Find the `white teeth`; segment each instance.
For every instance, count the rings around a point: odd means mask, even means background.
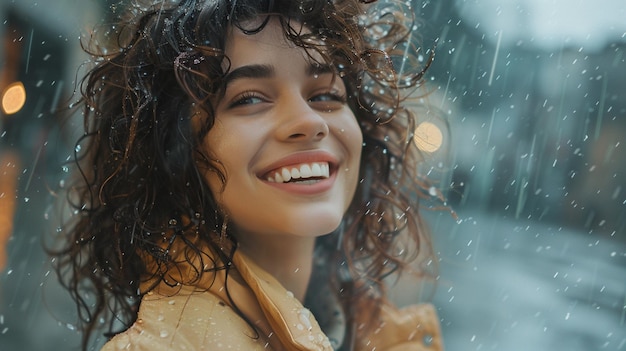
[[[283,182],[288,182],[290,181],[292,177],[290,172],[285,168],[282,169],[282,174]]]
[[[322,174],[321,167],[319,164],[315,163],[313,165],[312,163],[311,170],[312,174]]]
[[[301,174],[299,169],[298,168],[295,168],[291,169],[291,174],[292,178],[293,178],[297,179],[301,177]]]
[[[275,182],[279,183],[288,182],[293,179],[303,179],[315,177],[329,178],[329,167],[328,163],[324,162],[320,162],[321,163],[302,164],[296,167],[292,167],[291,169],[283,168],[273,173],[273,177],[268,175],[267,180],[269,182]]]
[[[306,164],[305,164],[301,166],[300,170],[301,178],[309,178],[313,176],[313,174],[310,166]],[[321,176],[321,173],[320,175],[317,176]]]

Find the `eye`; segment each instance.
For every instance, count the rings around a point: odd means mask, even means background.
[[[313,105],[314,108],[322,110],[327,110],[332,111],[341,108],[347,102],[346,97],[338,92],[334,91],[330,91],[315,95],[307,100],[308,102]]]
[[[310,102],[327,101],[325,102],[331,101],[335,101],[343,103],[346,101],[345,96],[338,94],[340,93],[331,92],[327,92],[329,93],[325,93],[317,95],[309,99]]]
[[[258,94],[253,92],[244,92],[236,97],[228,106],[230,108],[234,108],[248,106],[266,102],[264,98]]]

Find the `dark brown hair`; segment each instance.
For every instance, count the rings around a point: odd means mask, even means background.
[[[224,0],[220,1],[182,0],[177,2],[169,1],[127,8],[129,16],[107,35],[111,47],[87,47],[94,58],[94,65],[82,82],[81,88],[85,133],[77,143],[75,162],[77,177],[67,197],[76,213],[64,228],[66,246],[55,253],[57,269],[63,282],[76,300],[84,332],[83,350],[94,331],[104,326],[111,333],[116,332],[117,320],[126,328],[134,322],[141,298],[147,291],[139,289],[142,281],[192,284],[193,281],[169,282],[168,277],[183,264],[191,264],[197,273],[192,280],[220,269],[229,269],[236,245],[234,236],[226,232],[227,248],[220,238],[226,228],[225,219],[202,175],[208,169],[220,173],[220,165],[199,151],[199,146],[214,122],[213,104],[223,91],[224,40],[229,27],[236,26],[250,34],[262,30],[267,21],[248,21],[278,16],[287,39],[310,52],[314,50],[336,69],[336,74],[346,84],[349,105],[358,120],[364,139],[358,189],[341,226],[336,232],[317,241],[330,261],[329,270],[333,280],[344,287],[343,301],[354,301],[360,298],[382,299],[385,295],[384,277],[405,267],[409,259],[419,254],[430,255],[429,241],[418,213],[419,199],[427,195],[427,185],[417,173],[421,157],[412,140],[415,123],[414,112],[404,107],[405,99],[420,85],[424,71],[431,62],[420,62],[414,40],[412,16],[392,3],[365,5],[356,0]],[[201,130],[194,129],[190,119],[199,111],[206,115],[208,121]],[[183,257],[172,257],[170,249],[175,242],[186,247]],[[290,24],[291,20],[302,23],[310,30],[300,34]],[[205,269],[207,259],[214,261]]]

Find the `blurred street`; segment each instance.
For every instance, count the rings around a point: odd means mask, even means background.
[[[479,350],[538,351],[561,350],[575,351],[626,350],[626,244],[600,235],[591,235],[571,229],[524,220],[512,220],[490,216],[483,212],[460,212],[461,221],[458,225],[445,214],[439,214],[432,220],[436,247],[441,253],[441,277],[436,295],[435,302],[440,311],[448,350]]]

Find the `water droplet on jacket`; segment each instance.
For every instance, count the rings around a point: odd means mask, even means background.
[[[302,308],[298,313],[300,322],[308,329],[306,330],[310,330],[312,329],[312,325],[309,318],[310,316],[310,312],[308,309],[304,308]]]

